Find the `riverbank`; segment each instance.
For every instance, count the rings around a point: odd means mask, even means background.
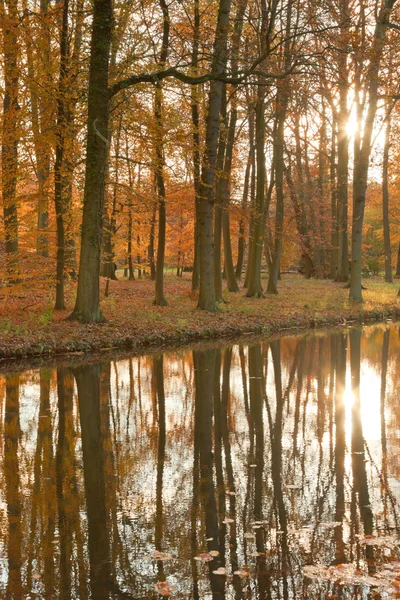
[[[157,347],[217,339],[227,339],[244,334],[271,334],[299,329],[329,326],[351,322],[360,323],[400,318],[400,302],[397,298],[398,284],[385,284],[379,277],[365,280],[364,303],[359,305],[348,300],[348,290],[341,284],[326,280],[305,280],[301,275],[284,275],[279,287],[280,295],[257,299],[246,298],[243,291],[237,294],[224,293],[225,300],[217,313],[209,313],[196,309],[196,297],[192,292],[189,278],[166,277],[165,288],[168,307],[153,307],[154,283],[148,280],[109,282],[109,297],[104,297],[105,279],[101,281],[102,311],[107,320],[104,324],[85,325],[64,320],[72,310],[74,304],[75,286],[71,284],[67,291],[68,311],[53,311],[53,292],[49,288],[0,290],[0,360],[127,349],[139,351]]]

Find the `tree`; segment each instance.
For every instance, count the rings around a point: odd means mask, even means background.
[[[19,271],[18,218],[17,200],[18,154],[19,132],[18,121],[19,103],[18,105],[19,79],[18,60],[19,50],[18,37],[19,17],[17,7],[17,0],[0,0],[0,17],[3,25],[3,33],[2,46],[4,65],[4,85],[2,135],[2,194],[5,236],[5,247],[7,262],[7,275],[11,282],[17,280]]]
[[[366,112],[363,133],[356,136],[354,158],[353,193],[352,244],[350,290],[350,299],[357,301],[362,301],[361,275],[362,271],[362,229],[364,214],[370,156],[372,147],[373,128],[378,104],[379,76],[386,32],[390,22],[390,15],[396,0],[385,0],[381,2],[375,26],[369,64],[367,72],[367,95]],[[361,115],[363,108],[361,103],[360,90],[356,88],[357,115]]]

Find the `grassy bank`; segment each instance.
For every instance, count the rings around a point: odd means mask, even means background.
[[[301,275],[285,275],[280,283],[278,296],[268,296],[264,299],[250,299],[245,297],[243,291],[237,294],[225,293],[225,302],[217,313],[207,313],[196,309],[196,298],[192,293],[189,279],[180,279],[171,275],[166,278],[166,297],[169,303],[168,307],[156,307],[152,305],[154,285],[150,280],[110,282],[109,296],[102,299],[102,310],[107,320],[106,324],[82,325],[65,321],[74,304],[75,287],[71,285],[67,292],[68,311],[53,312],[53,293],[47,289],[2,289],[0,296],[0,359],[18,358],[79,352],[90,352],[113,349],[143,349],[193,341],[227,338],[247,333],[269,333],[338,324],[350,321],[363,322],[400,317],[400,303],[397,299],[397,285],[385,284],[379,278],[366,280],[363,305],[348,301],[348,290],[341,284],[325,280],[305,280]],[[104,297],[105,280],[101,280],[101,289]]]

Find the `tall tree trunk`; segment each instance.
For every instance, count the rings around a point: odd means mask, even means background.
[[[157,203],[155,200],[153,203],[153,210],[151,219],[149,239],[148,252],[148,257],[150,268],[151,281],[155,281],[156,275],[156,270],[154,258],[154,248],[155,234],[155,230],[157,215]]]
[[[166,306],[167,302],[164,295],[164,270],[165,256],[166,234],[166,196],[164,174],[164,167],[165,163],[163,143],[164,136],[163,131],[162,96],[162,91],[161,84],[157,83],[155,87],[155,106],[154,110],[156,131],[156,146],[155,153],[156,157],[155,176],[158,199],[158,211],[159,219],[156,273],[155,288],[155,294],[154,305]],[[170,22],[167,3],[163,0],[159,0],[163,15],[163,38],[159,64],[160,68],[164,67],[167,59],[168,53]]]
[[[277,98],[277,109],[274,136],[274,159],[276,198],[275,237],[271,268],[269,274],[267,289],[268,293],[278,294],[277,284],[280,273],[280,266],[282,247],[284,216],[284,196],[283,185],[284,163],[284,130],[287,108],[290,96],[289,81],[284,79],[278,83]],[[287,6],[286,17],[286,37],[284,47],[284,62],[283,66],[286,72],[290,63],[291,45],[290,35],[291,27],[292,3],[290,1]]]
[[[51,83],[51,63],[50,58],[51,48],[49,6],[49,0],[40,0],[40,23],[39,28],[40,50],[37,54],[36,61],[33,52],[33,48],[37,41],[32,39],[32,32],[34,28],[30,28],[29,22],[25,28],[26,36],[26,48],[29,91],[31,106],[31,120],[35,154],[36,173],[38,188],[36,253],[47,258],[49,241],[48,237],[49,205],[49,185],[51,149],[49,139],[49,131],[52,126],[52,106],[48,98],[44,97],[43,90],[49,90]],[[29,10],[24,2],[25,18],[29,18]]]
[[[133,185],[133,179],[132,174],[131,163],[129,159],[129,151],[128,136],[126,136],[126,156],[128,168],[128,175],[129,187],[130,191],[128,199],[128,234],[127,247],[128,269],[128,277],[129,281],[135,280],[134,271],[133,261],[132,246],[133,224],[133,209],[132,205]],[[139,169],[138,184],[140,181],[140,165]]]
[[[396,277],[400,277],[400,244],[399,242],[397,254],[396,271],[395,275]]]
[[[211,311],[216,311],[216,303],[214,287],[213,248],[213,221],[214,187],[215,170],[220,121],[220,114],[223,83],[212,79],[210,86],[206,124],[206,135],[204,155],[202,163],[202,168],[199,201],[199,215],[200,261],[200,288],[198,304],[198,308]],[[226,66],[227,58],[227,40],[229,19],[231,4],[230,0],[219,0],[218,19],[215,40],[212,67],[212,72],[223,72]]]
[[[245,168],[244,184],[243,193],[241,207],[241,215],[239,223],[239,230],[238,245],[237,260],[235,272],[235,276],[239,281],[241,279],[243,267],[245,248],[245,214],[248,202],[250,177],[252,166],[250,158],[250,154]]]
[[[191,91],[191,110],[193,133],[192,132],[193,146],[193,174],[195,201],[194,245],[194,253],[192,279],[192,291],[196,291],[199,287],[200,277],[199,252],[199,213],[200,191],[201,167],[199,122],[200,120],[200,103],[198,86],[192,86]],[[200,35],[200,17],[199,0],[194,0],[193,38],[192,65],[195,74],[198,67],[198,59]]]
[[[251,258],[253,254],[254,226],[254,217],[256,202],[256,177],[257,173],[256,160],[256,147],[255,124],[255,108],[250,101],[249,93],[247,93],[247,100],[249,128],[249,142],[250,146],[249,153],[249,158],[251,161],[250,184],[250,214],[248,230],[248,242],[247,261],[243,288],[247,288],[248,286],[250,274]]]
[[[387,107],[386,116],[386,126],[383,156],[382,190],[383,224],[385,263],[385,282],[393,284],[392,263],[390,235],[389,212],[389,162],[390,144],[391,122],[391,115],[389,107]]]
[[[226,140],[226,144],[223,171],[223,178],[221,184],[222,210],[223,208],[222,219],[223,242],[224,248],[224,264],[227,282],[227,287],[230,292],[239,292],[239,287],[236,280],[235,270],[233,265],[229,210],[230,202],[231,178],[233,154],[237,119],[237,101],[235,96],[236,86],[233,86],[231,93],[232,98],[230,116]],[[231,49],[231,62],[232,78],[237,75],[239,63],[239,50],[242,33],[244,15],[247,5],[247,0],[243,0],[238,3],[235,18]]]
[[[264,102],[265,92],[263,87],[259,86],[257,92],[257,98],[255,110],[255,128],[256,142],[255,146],[256,158],[256,190],[255,203],[252,218],[252,240],[248,258],[249,264],[248,287],[246,297],[263,297],[263,292],[261,282],[261,265],[264,230],[265,181],[266,177],[265,168],[265,125]]]
[[[109,58],[112,28],[112,9],[111,0],[94,0],[89,78],[86,164],[80,263],[76,304],[73,312],[70,318],[79,320],[83,322],[93,322],[105,320],[100,311],[100,300],[99,279],[102,226],[105,192],[105,177],[108,153],[109,94],[108,89]]]
[[[18,36],[19,18],[17,0],[0,0],[0,17],[3,22],[3,34],[2,38],[4,90],[3,103],[2,142],[2,165],[1,169],[2,179],[2,196],[5,234],[5,246],[7,270],[7,276],[10,282],[14,282],[18,280],[19,271],[18,218],[16,191],[18,172],[18,113],[19,109],[18,100],[19,77],[18,58],[19,53]]]
[[[221,258],[222,223],[223,201],[222,197],[223,179],[223,169],[224,157],[226,146],[227,125],[226,102],[226,85],[223,84],[221,104],[221,122],[219,134],[219,139],[216,164],[215,202],[214,235],[214,253],[213,257],[214,267],[214,278],[215,298],[216,302],[223,302],[222,289]]]
[[[386,31],[388,27],[390,14],[396,0],[385,0],[382,4],[378,15],[374,33],[374,39],[370,54],[370,61],[367,74],[368,90],[367,110],[362,140],[359,147],[359,151],[355,152],[354,163],[353,190],[352,250],[351,260],[350,299],[362,302],[361,274],[362,270],[362,230],[368,177],[369,163],[372,145],[372,134],[377,108],[379,81],[380,65],[383,52]]]
[[[106,277],[113,280],[117,280],[114,256],[115,236],[117,228],[116,224],[117,212],[117,198],[119,183],[119,171],[120,149],[121,138],[122,116],[120,116],[118,126],[116,131],[114,144],[115,150],[115,179],[113,183],[112,203],[110,217],[107,213],[107,208],[105,208],[103,234],[103,247],[102,251],[103,257],[103,263],[101,266],[101,274]]]
[[[337,211],[337,174],[336,163],[337,125],[337,119],[335,113],[332,118],[331,146],[330,161],[330,186],[331,208],[331,249],[330,272],[330,278],[336,280],[338,264],[338,234]]]
[[[349,275],[348,236],[348,173],[349,155],[348,150],[349,142],[347,129],[349,116],[348,103],[348,90],[349,86],[348,77],[347,54],[345,50],[348,44],[349,30],[349,13],[348,0],[343,0],[340,4],[340,32],[341,48],[338,54],[339,96],[338,130],[337,139],[337,214],[338,236],[338,259],[336,280],[342,282],[348,281]]]
[[[67,61],[69,52],[68,41],[68,24],[69,0],[64,0],[60,41],[60,67],[58,87],[57,108],[56,149],[56,157],[54,169],[55,186],[54,197],[55,201],[57,244],[56,267],[56,291],[55,310],[65,310],[64,285],[65,255],[65,225],[64,221],[66,209],[66,201],[64,185],[65,182],[62,171],[66,141],[65,137],[66,135],[67,105],[66,107]]]

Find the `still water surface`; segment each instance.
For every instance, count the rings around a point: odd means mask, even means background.
[[[219,349],[195,349],[73,367],[43,368],[0,376],[0,597],[10,599],[153,599],[164,597],[187,599],[358,599],[396,597],[400,588],[400,480],[400,346],[399,325],[391,325],[247,343]]]

